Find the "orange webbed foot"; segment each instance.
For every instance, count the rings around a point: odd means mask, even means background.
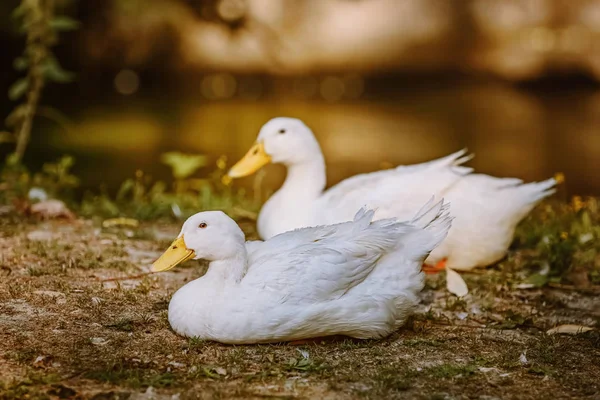
[[[442,271],[446,268],[446,263],[447,261],[448,260],[444,259],[439,261],[433,266],[427,264],[423,264],[422,269],[426,274],[436,274]]]

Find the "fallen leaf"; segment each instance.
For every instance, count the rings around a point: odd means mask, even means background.
[[[102,225],[104,228],[108,228],[117,226],[121,226],[138,227],[139,223],[139,221],[135,219],[131,218],[111,218],[103,221]]]
[[[462,297],[468,294],[468,288],[465,282],[459,274],[450,268],[446,268],[446,285],[449,292],[459,297]]]
[[[569,334],[574,335],[587,332],[594,330],[594,328],[586,326],[570,324],[566,324],[564,325],[560,325],[553,328],[545,332],[550,335],[555,334]]]
[[[109,341],[103,338],[99,337],[92,337],[91,339],[90,337],[90,342],[94,345],[102,346],[107,344]]]
[[[93,297],[92,296],[91,301],[94,306],[96,306],[100,305],[103,301],[104,300],[98,297]]]

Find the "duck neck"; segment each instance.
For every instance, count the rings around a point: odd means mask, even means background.
[[[234,255],[228,258],[213,261],[209,264],[209,268],[203,278],[206,280],[210,280],[227,284],[236,284],[240,282],[247,272],[247,254],[244,244],[237,249]]]
[[[324,158],[320,150],[316,155],[312,156],[309,160],[286,165],[287,169],[287,176],[283,185],[280,191],[283,193],[292,193],[299,198],[314,197],[320,196],[326,185],[326,174]]]

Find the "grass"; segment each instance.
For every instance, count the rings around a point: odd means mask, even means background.
[[[174,374],[167,372],[163,373],[150,369],[140,368],[140,367],[119,363],[101,369],[89,371],[84,374],[84,378],[99,382],[114,384],[136,389],[141,388],[146,388],[150,386],[157,388],[167,388],[176,384],[177,380]]]
[[[287,345],[228,346],[196,339],[179,337],[170,330],[167,313],[169,299],[180,286],[203,273],[207,265],[193,261],[169,273],[115,281],[105,279],[140,274],[168,244],[179,228],[179,222],[141,222],[138,227],[124,226],[102,228],[98,222],[42,222],[5,215],[0,223],[0,240],[4,248],[0,284],[0,320],[4,334],[0,346],[0,398],[110,397],[111,392],[125,397],[152,388],[159,393],[189,397],[200,390],[211,398],[412,398],[421,399],[493,396],[499,398],[592,397],[600,395],[600,332],[594,331],[575,336],[547,336],[546,330],[558,324],[569,323],[599,326],[598,297],[595,293],[598,258],[591,259],[588,252],[596,250],[597,243],[575,239],[590,233],[597,239],[598,212],[591,200],[580,200],[586,204],[577,210],[576,204],[546,203],[520,226],[508,257],[496,266],[476,274],[464,274],[472,293],[460,300],[444,291],[443,276],[429,276],[421,310],[399,331],[385,340],[362,341],[342,338],[298,347]],[[546,279],[530,290],[516,288],[538,273]],[[31,240],[27,237],[38,230],[52,233],[48,240]],[[554,261],[567,249],[570,253],[570,267]],[[240,221],[249,238],[255,235],[253,222]],[[581,269],[588,279],[581,279]],[[520,361],[524,353],[528,362]]]
[[[467,377],[473,374],[477,371],[477,366],[472,364],[464,365],[460,365],[451,363],[449,364],[442,364],[438,366],[432,367],[425,371],[425,373],[430,375],[435,378],[446,379],[454,378],[459,377]]]
[[[575,196],[569,204],[555,200],[546,202],[535,210],[519,227],[516,233],[513,247],[530,250],[520,258],[509,260],[531,271],[530,282],[538,286],[546,285],[549,281],[556,283],[560,282],[574,284],[579,286],[600,285],[600,200],[596,198],[583,198]]]

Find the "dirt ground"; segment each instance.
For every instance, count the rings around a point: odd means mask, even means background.
[[[193,261],[170,272],[123,280],[108,279],[143,274],[177,234],[178,225],[147,224],[137,228],[104,228],[89,220],[38,223],[2,216],[0,228],[0,398],[182,399],[195,398],[294,398],[352,399],[356,398],[483,399],[600,398],[600,333],[596,330],[576,335],[549,335],[545,331],[562,323],[600,327],[600,295],[593,290],[579,291],[570,288],[516,289],[524,277],[506,261],[491,269],[463,275],[472,292],[461,300],[445,292],[443,275],[430,277],[418,312],[406,326],[383,341],[359,341],[341,338],[298,346],[287,345],[230,346],[179,337],[171,331],[166,317],[170,296],[187,281],[201,275],[206,266]],[[517,250],[509,254],[509,260],[524,256]]]

